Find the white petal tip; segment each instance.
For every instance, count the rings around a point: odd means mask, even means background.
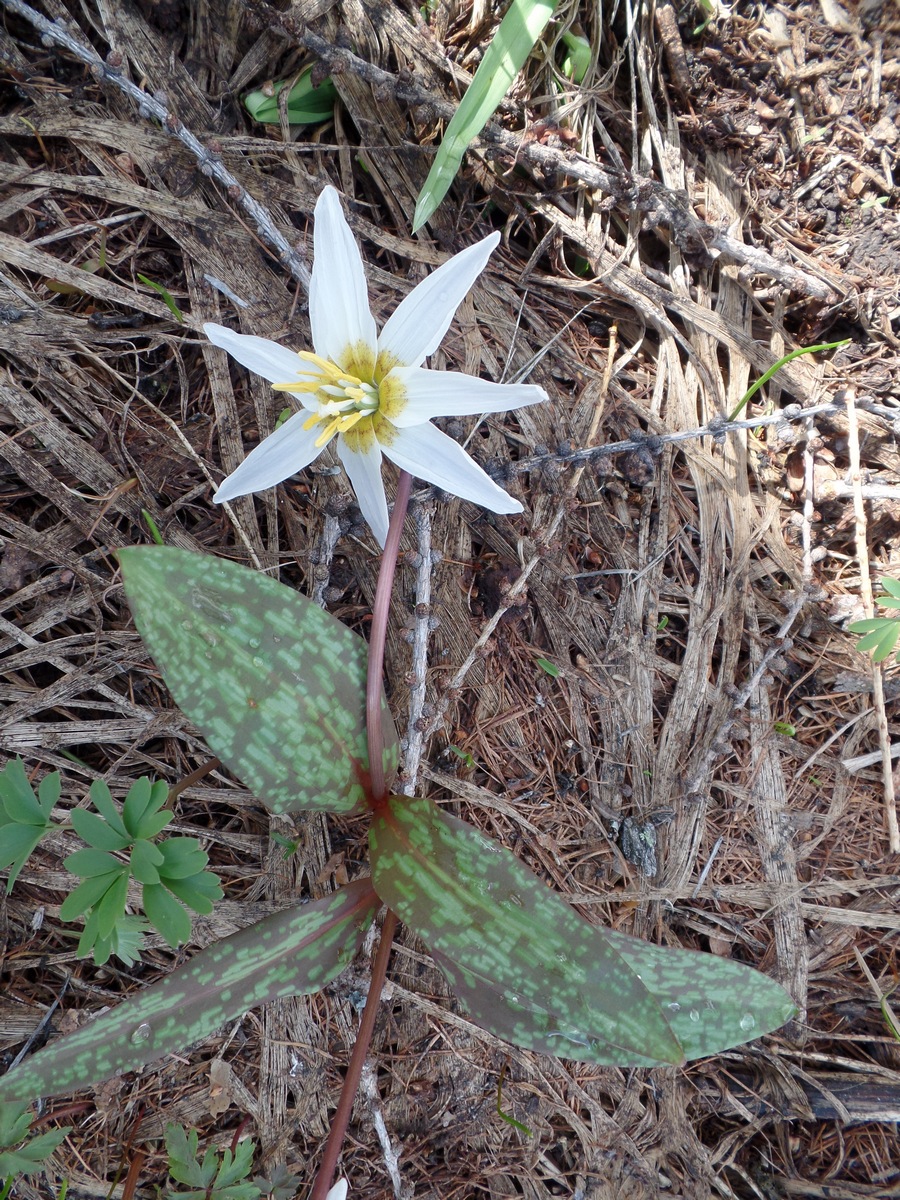
[[[325,1200],[346,1200],[348,1192],[348,1184],[345,1179],[341,1179],[330,1189],[326,1196]]]

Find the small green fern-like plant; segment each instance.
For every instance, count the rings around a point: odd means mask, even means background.
[[[64,866],[83,881],[64,899],[59,916],[65,922],[86,918],[78,947],[78,956],[92,955],[96,965],[104,965],[113,954],[129,966],[139,959],[146,933],[155,928],[173,949],[189,939],[192,925],[186,907],[205,915],[223,895],[217,876],[205,870],[208,859],[197,838],[173,837],[158,841],[159,835],[172,819],[173,813],[165,808],[169,785],[144,777],[132,784],[120,813],[105,782],[95,780],[89,791],[94,810],[75,808],[70,815],[70,825],[88,846],[67,856]],[[43,777],[36,794],[20,760],[12,760],[0,772],[0,869],[11,868],[6,888],[9,893],[26,861],[49,830],[67,827],[56,823],[50,817],[62,791],[59,771]],[[127,913],[128,889],[132,880],[142,886],[142,916]]]
[[[70,1126],[52,1130],[30,1137],[31,1117],[28,1107],[19,1102],[0,1103],[0,1194],[4,1199],[9,1193],[16,1177],[23,1175],[31,1176],[41,1172],[48,1157],[61,1143],[71,1130]]]
[[[857,648],[861,651],[870,653],[874,662],[879,663],[886,660],[894,653],[900,639],[900,615],[892,616],[884,615],[854,622],[846,626],[849,632],[863,635],[857,643]],[[874,602],[880,607],[900,613],[900,580],[884,576],[880,581],[881,586],[887,594],[873,598]],[[900,662],[900,651],[896,652],[896,661]]]
[[[174,817],[166,807],[168,784],[144,777],[135,782],[128,792],[120,815],[104,781],[95,781],[89,790],[96,812],[77,808],[71,812],[72,826],[89,847],[69,855],[64,862],[67,869],[84,880],[63,902],[59,916],[67,922],[85,914],[85,928],[77,949],[81,956],[93,951],[96,963],[105,962],[113,951],[122,956],[121,937],[118,950],[111,939],[125,924],[129,882],[133,880],[142,886],[142,908],[147,919],[173,949],[190,939],[191,921],[185,907],[207,915],[223,894],[216,876],[205,870],[208,859],[197,838],[173,837],[157,842],[157,837]],[[130,932],[143,933],[131,920]]]
[[[233,1150],[227,1149],[220,1151],[213,1147],[208,1148],[201,1159],[198,1152],[199,1140],[196,1130],[188,1131],[179,1124],[170,1123],[166,1128],[165,1137],[170,1176],[182,1187],[168,1189],[165,1193],[167,1200],[258,1200],[263,1193],[258,1185],[248,1179],[256,1149],[255,1143],[250,1139],[239,1141]]]

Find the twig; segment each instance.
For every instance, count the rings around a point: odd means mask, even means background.
[[[44,45],[62,47],[88,66],[95,77],[101,82],[114,85],[137,104],[139,116],[159,121],[165,131],[182,143],[197,160],[201,173],[221,184],[232,201],[238,203],[255,223],[259,235],[273,250],[279,260],[305,289],[309,290],[310,272],[306,263],[276,227],[268,210],[251,196],[235,177],[221,163],[215,141],[206,146],[169,110],[162,97],[149,95],[121,74],[123,61],[119,52],[111,52],[105,62],[93,49],[70,34],[60,23],[49,20],[21,0],[0,0],[5,8],[28,21],[39,31]]]
[[[656,453],[666,445],[690,441],[709,436],[720,442],[731,432],[769,425],[785,425],[821,414],[834,415],[844,411],[844,403],[832,400],[809,408],[803,408],[798,404],[791,404],[775,413],[750,419],[731,421],[724,418],[714,418],[705,425],[688,430],[663,434],[650,434],[634,433],[631,438],[598,446],[532,456],[510,465],[508,470],[516,474],[542,467],[551,462],[564,465],[576,465],[589,464],[619,453],[640,450]]]
[[[854,489],[854,507],[856,551],[860,573],[860,591],[866,616],[872,618],[874,611],[867,540],[867,519],[861,489],[861,468],[858,426],[854,392],[848,388],[846,399],[848,423],[848,451],[850,466],[850,482]],[[885,704],[882,666],[873,662],[873,706],[875,711],[881,756],[884,797],[884,819],[891,854],[900,852],[900,828],[898,822],[892,768],[890,736]]]
[[[685,195],[677,194],[653,180],[633,174],[610,171],[572,152],[559,150],[508,132],[491,121],[472,145],[498,149],[516,161],[529,163],[549,173],[559,173],[581,181],[589,188],[614,197],[623,208],[642,212],[651,226],[667,226],[679,246],[686,250],[712,249],[803,294],[832,303],[839,295],[836,286],[811,276],[757,248],[748,246],[696,218]],[[262,0],[248,0],[248,4],[270,28],[277,29],[319,57],[334,76],[348,71],[372,85],[377,95],[379,89],[414,107],[423,107],[429,114],[429,121],[451,119],[457,107],[407,78],[402,79],[311,33],[304,21],[280,12]]]
[[[409,718],[402,782],[405,791],[414,794],[424,745],[426,724],[424,719],[427,683],[427,656],[429,635],[432,631],[431,600],[432,571],[435,560],[431,546],[431,505],[426,502],[415,505],[413,516],[417,534],[416,581],[416,612],[413,632],[412,659],[410,674]]]
[[[399,1168],[399,1156],[390,1139],[382,1111],[375,1071],[371,1063],[366,1062],[362,1068],[360,1093],[368,1103],[370,1117],[383,1154],[385,1167],[390,1178],[396,1200],[402,1200],[403,1188]]]

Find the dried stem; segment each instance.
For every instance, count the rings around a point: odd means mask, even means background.
[[[310,283],[310,268],[278,229],[267,209],[250,195],[236,177],[222,165],[215,145],[205,146],[168,108],[163,97],[144,92],[121,73],[122,59],[113,52],[105,62],[92,48],[73,36],[61,23],[50,20],[20,0],[0,0],[5,8],[26,20],[39,31],[43,44],[61,46],[86,65],[99,81],[116,86],[136,103],[141,117],[158,121],[166,132],[181,142],[196,158],[202,174],[213,179],[226,189],[230,198],[241,206],[255,224],[260,237],[267,243],[294,278],[308,291]]]
[[[858,426],[854,393],[848,390],[847,398],[849,474],[853,490],[856,550],[860,574],[860,591],[867,618],[872,618],[874,611],[867,537],[867,518],[861,490],[861,467]],[[873,699],[881,755],[884,801],[884,820],[891,854],[900,852],[900,828],[898,824],[892,767],[892,757],[889,726],[886,712],[883,681],[883,670],[880,664],[872,663]]]

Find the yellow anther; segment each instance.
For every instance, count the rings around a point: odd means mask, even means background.
[[[317,449],[323,448],[339,428],[343,418],[339,416],[333,419],[326,427],[314,444]]]
[[[361,411],[353,412],[340,418],[338,427],[339,432],[343,433],[352,428],[364,417],[371,414]]]

